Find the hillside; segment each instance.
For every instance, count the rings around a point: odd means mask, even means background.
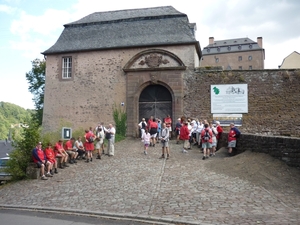
[[[22,124],[26,124],[30,117],[31,113],[33,113],[33,110],[27,110],[17,105],[10,103],[0,101],[0,122],[1,120],[0,127],[0,140],[4,140],[9,137],[9,132],[14,133],[15,131],[16,135],[21,128],[22,130]]]

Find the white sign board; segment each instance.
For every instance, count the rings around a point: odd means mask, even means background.
[[[233,113],[248,113],[248,88],[247,84],[227,84],[225,85],[211,85],[211,113],[220,113],[224,114]]]
[[[235,126],[242,126],[242,114],[213,114],[213,123],[216,123],[216,121],[219,121],[221,126],[230,126],[231,123],[234,123]]]
[[[71,138],[72,138],[72,129],[67,127],[63,127],[62,130],[62,138],[63,140],[67,140]]]

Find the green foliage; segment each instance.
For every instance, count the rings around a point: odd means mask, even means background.
[[[42,120],[44,103],[44,97],[45,77],[46,64],[45,60],[36,59],[32,61],[32,70],[27,73],[26,74],[26,78],[29,84],[29,88],[28,89],[34,96],[33,101],[35,102],[36,112],[35,116],[40,126],[42,124]]]
[[[22,132],[24,128],[23,126],[27,124],[27,123],[30,119],[34,111],[30,110],[26,110],[23,108],[14,104],[9,103],[5,102],[0,102],[0,122],[1,120],[0,127],[0,140],[5,140],[3,139],[14,137],[14,139],[16,138],[20,138]]]
[[[9,172],[15,180],[21,179],[26,177],[26,169],[28,165],[28,164],[32,159],[32,150],[41,139],[40,133],[40,129],[36,120],[33,119],[28,123],[29,127],[24,129],[23,134],[23,138],[14,142],[14,149],[10,154],[10,159],[8,162],[8,167],[7,172]]]
[[[113,109],[113,116],[116,126],[116,137],[119,133],[120,136],[125,137],[126,135],[126,131],[127,127],[126,123],[127,121],[127,115],[124,107],[121,108],[120,106],[118,107],[115,105]]]

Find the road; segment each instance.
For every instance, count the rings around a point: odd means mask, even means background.
[[[93,224],[102,225],[145,225],[145,223],[132,221],[121,220],[117,220],[109,219],[98,217],[74,215],[66,215],[54,213],[22,210],[0,209],[0,225],[47,225],[59,224],[60,225],[89,225]]]

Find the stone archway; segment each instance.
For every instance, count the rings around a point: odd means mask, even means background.
[[[180,58],[172,52],[162,49],[147,49],[149,50],[142,51],[133,56],[126,64],[123,69],[125,73],[126,77],[127,128],[127,135],[138,137],[138,123],[143,118],[154,116],[162,119],[169,114],[174,122],[174,117],[181,116],[183,112],[183,78],[187,67],[185,66]]]
[[[150,85],[145,88],[141,93],[139,97],[139,120],[140,122],[142,118],[146,118],[146,122],[150,116],[154,116],[152,117],[157,118],[163,119],[168,115],[172,116],[172,110],[173,112],[172,105],[173,107],[172,100],[172,96],[170,92],[167,88],[163,86],[158,84],[153,84],[155,85]]]

